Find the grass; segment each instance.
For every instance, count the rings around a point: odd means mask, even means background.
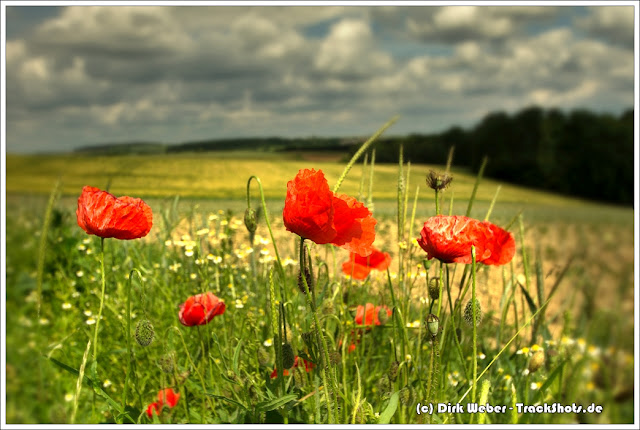
[[[503,184],[490,219],[515,234],[518,253],[510,265],[494,267],[481,265],[472,278],[463,265],[430,263],[414,241],[425,219],[434,214],[433,192],[423,182],[429,167],[442,170],[443,166],[402,166],[405,194],[398,195],[398,166],[375,165],[372,198],[377,222],[376,246],[392,254],[393,262],[388,273],[373,272],[364,282],[349,279],[339,269],[349,254],[336,247],[312,244],[310,256],[314,268],[315,298],[300,293],[298,285],[299,238],[284,229],[281,214],[287,181],[301,168],[322,168],[332,188],[344,164],[304,160],[255,159],[195,155],[138,157],[8,156],[7,161],[7,419],[7,423],[326,423],[332,418],[337,423],[491,423],[496,424],[633,423],[633,210],[575,200]],[[147,238],[131,241],[105,240],[106,291],[97,360],[89,359],[101,294],[100,238],[86,235],[75,223],[75,202],[82,186],[88,184],[147,199],[154,212],[154,226]],[[576,404],[603,406],[602,413],[541,414],[515,410],[504,413],[416,413],[418,403],[467,403],[472,395],[492,405]],[[178,307],[188,296],[209,290],[226,302],[227,311],[202,327],[182,327],[177,318]],[[256,174],[264,186],[273,234],[272,240],[262,210],[253,244],[243,222],[246,180]],[[454,184],[444,192],[442,210],[447,213],[453,192],[453,213],[465,213],[476,177],[453,168]],[[355,308],[368,302],[395,310],[383,325],[364,330],[354,325]],[[289,369],[289,376],[270,378],[281,357],[277,339],[285,337],[296,354],[317,364],[307,372],[302,365]],[[441,309],[438,335],[432,337],[425,322],[432,304],[426,287],[436,275],[446,281],[436,307]],[[366,200],[369,166],[355,165],[339,191]],[[499,183],[482,179],[470,215],[483,220]],[[178,404],[149,419],[144,410],[166,386],[181,394]],[[156,339],[146,348],[131,338],[141,320],[151,321]],[[473,293],[479,298],[481,316],[465,321],[464,310]],[[47,246],[42,263],[41,310],[38,318],[38,260],[42,242]],[[47,197],[59,177],[62,196],[49,206]],[[257,186],[252,186],[252,208],[260,207]],[[277,273],[276,248],[284,265],[284,277]],[[313,334],[318,327],[324,335],[321,343]],[[414,219],[412,203],[418,185]]]

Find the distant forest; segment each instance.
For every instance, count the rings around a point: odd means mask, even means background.
[[[478,171],[484,157],[489,159],[483,175],[508,182],[585,198],[632,206],[634,199],[634,113],[631,108],[618,117],[608,114],[598,114],[585,110],[576,110],[566,114],[559,110],[530,107],[511,115],[501,112],[490,113],[478,124],[469,130],[453,127],[439,134],[423,135],[414,134],[403,137],[382,139],[376,146],[376,162],[398,162],[399,144],[403,144],[404,159],[416,163],[445,164],[450,146],[455,146],[453,165],[469,167],[474,174]]]
[[[575,110],[568,113],[555,109],[544,110],[538,107],[530,107],[510,115],[503,112],[494,112],[487,115],[475,126],[467,130],[456,126],[440,133],[426,134],[411,134],[407,136],[381,137],[376,144],[376,163],[394,163],[398,161],[399,147],[403,146],[404,160],[417,164],[445,164],[450,147],[455,146],[453,166],[467,168],[474,173],[478,171],[485,156],[489,159],[483,175],[499,180],[574,196],[632,206],[634,199],[634,112],[631,108],[619,116],[595,113],[587,110]],[[200,151],[245,150],[273,152],[284,151],[344,151],[346,159],[357,150],[363,138],[325,138],[321,137],[297,138],[263,137],[259,138],[214,139],[204,141],[170,144],[135,142],[124,144],[109,144],[78,148],[76,152],[102,155],[175,153]]]

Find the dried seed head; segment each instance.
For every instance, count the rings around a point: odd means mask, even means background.
[[[450,184],[453,179],[451,176],[445,173],[443,174],[439,174],[432,170],[430,170],[426,178],[426,182],[428,186],[434,190],[442,190],[446,188]]]
[[[426,322],[427,328],[432,337],[435,338],[437,335],[439,331],[439,319],[436,315],[432,314],[429,314],[426,319]]]
[[[282,351],[283,367],[286,369],[292,368],[295,362],[295,355],[292,347],[289,343],[285,343],[283,344],[282,345]]]
[[[474,302],[470,299],[465,307],[464,314],[465,321],[470,325],[473,325],[473,314]],[[476,315],[475,326],[479,326],[482,320],[482,310],[481,305],[478,299],[475,299],[475,307]]]
[[[245,211],[244,218],[244,222],[247,229],[250,233],[254,233],[256,231],[257,227],[257,217],[256,212],[255,210],[251,208],[247,208]]]
[[[139,345],[145,347],[151,344],[154,338],[155,334],[154,327],[152,323],[148,319],[143,319],[138,322],[136,326],[135,335],[136,340]]]
[[[439,299],[440,291],[440,279],[439,277],[435,277],[430,279],[428,287],[429,296],[431,300],[437,300]]]

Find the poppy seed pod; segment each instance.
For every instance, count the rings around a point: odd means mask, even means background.
[[[251,208],[247,208],[245,211],[244,218],[244,222],[247,229],[250,233],[254,233],[256,231],[257,227],[257,217],[256,212],[255,210]]]
[[[283,368],[288,369],[294,366],[295,362],[295,355],[292,347],[289,343],[286,343],[282,344],[282,352]]]
[[[435,338],[437,335],[439,331],[439,319],[436,315],[432,314],[429,314],[426,319],[426,322],[427,328],[432,337]]]
[[[155,334],[154,327],[152,323],[147,319],[143,319],[138,322],[136,326],[135,334],[136,342],[141,346],[145,347],[151,344],[154,338]]]
[[[169,374],[173,373],[174,369],[175,357],[175,352],[171,352],[166,354],[162,357],[158,359],[158,364],[163,372]]]
[[[465,307],[464,314],[464,318],[467,323],[471,326],[473,325],[473,309],[474,305],[472,300],[469,300]],[[475,326],[479,326],[482,320],[482,310],[481,305],[478,299],[475,299],[475,307],[476,315]]]
[[[389,317],[388,309],[379,306],[378,315],[378,321],[381,323],[379,324],[384,324],[388,321]]]

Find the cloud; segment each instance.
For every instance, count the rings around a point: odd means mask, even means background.
[[[609,6],[605,7],[590,7],[591,14],[577,20],[578,26],[586,31],[590,35],[597,37],[606,42],[609,42],[633,50],[634,42],[634,8],[631,6]]]
[[[10,151],[54,145],[59,150],[108,141],[157,140],[174,142],[221,137],[256,135],[368,135],[392,116],[400,113],[401,119],[394,127],[395,133],[439,131],[455,124],[470,125],[488,111],[516,109],[532,103],[570,108],[575,106],[621,110],[632,105],[634,77],[633,54],[627,47],[633,29],[619,11],[625,8],[487,7],[162,7],[81,6],[65,8],[31,24],[32,32],[13,31],[6,45],[7,97],[7,140]]]

